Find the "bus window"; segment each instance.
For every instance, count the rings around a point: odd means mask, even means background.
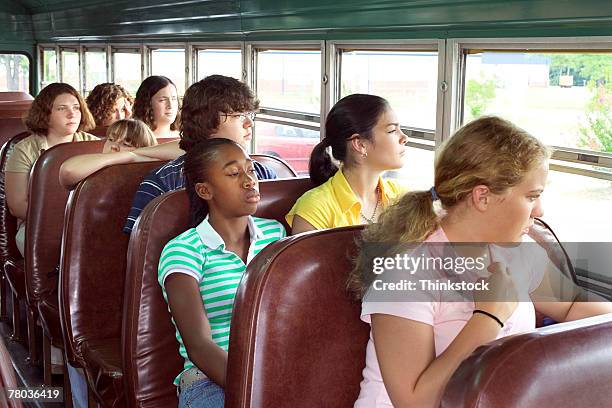
[[[134,50],[124,50],[118,49],[113,51],[113,82],[124,87],[131,95],[135,96],[138,89],[142,81],[141,69],[142,61],[140,51],[136,49]]]
[[[301,175],[308,175],[308,168],[310,155],[315,145],[319,143],[320,139],[319,131],[295,126],[258,121],[257,126],[256,151],[261,154],[266,154],[281,158],[286,161]]]
[[[433,183],[434,147],[434,137],[436,126],[436,112],[438,69],[438,51],[359,50],[340,50],[340,98],[355,93],[375,94],[386,99],[396,114],[404,132],[409,136],[409,147],[405,156],[405,163],[403,168],[385,173],[385,177],[399,179],[408,189],[429,189]]]
[[[57,71],[57,55],[55,49],[43,49],[42,54],[42,74],[41,89],[53,82],[57,82],[58,78]]]
[[[61,76],[61,81],[69,84],[73,86],[76,90],[81,91],[80,82],[80,77],[79,54],[77,50],[69,49],[61,49],[61,61],[62,65]]]
[[[240,49],[197,49],[197,79],[198,81],[210,75],[217,74],[228,76],[241,80],[242,80],[242,55]]]
[[[299,50],[266,50],[257,52],[257,94],[262,106],[294,111],[313,113],[320,113],[321,80],[321,51]]]
[[[341,53],[340,88],[340,96],[342,97],[355,93],[362,93],[378,95],[388,100],[398,117],[402,125],[434,131],[436,126],[436,108],[438,69],[438,59],[437,52],[366,51],[346,51]]]
[[[107,82],[106,59],[106,53],[104,49],[87,49],[85,52],[85,96],[87,96],[96,85]]]
[[[170,49],[160,48],[160,49],[151,49],[151,75],[162,75],[168,77],[176,85],[179,96],[183,96],[185,92],[185,49]]]
[[[30,64],[29,60],[25,55],[15,54],[0,54],[0,91],[18,91],[29,92],[29,74]]]
[[[553,152],[547,186],[543,197],[544,219],[554,225],[561,240],[582,241],[608,241],[612,216],[607,209],[612,198],[612,126],[610,120],[612,104],[612,53],[608,51],[595,53],[584,52],[504,50],[473,51],[466,49],[463,53],[465,60],[465,83],[463,105],[463,123],[483,115],[499,115],[523,128],[552,148]]]

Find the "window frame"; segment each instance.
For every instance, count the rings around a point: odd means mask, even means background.
[[[164,49],[183,49],[184,53],[185,65],[184,73],[185,77],[184,86],[185,92],[192,83],[191,77],[194,70],[191,56],[192,52],[192,46],[187,42],[169,42],[167,43],[147,43],[143,45],[143,57],[146,53],[146,61],[142,61],[145,66],[145,75],[143,79],[152,75],[152,56],[154,51]],[[182,100],[183,95],[178,95]]]
[[[341,73],[342,53],[348,51],[363,51],[436,52],[438,56],[438,70],[436,96],[436,130],[416,128],[402,123],[400,127],[409,139],[406,145],[415,148],[433,151],[441,144],[444,124],[443,120],[444,104],[445,77],[446,61],[446,41],[442,39],[415,39],[413,40],[389,40],[385,41],[375,40],[341,40],[328,42],[328,58],[329,62],[325,72],[329,73],[329,88],[327,92],[327,105],[324,111],[328,112],[340,98],[341,92]]]
[[[324,98],[325,92],[324,70],[326,58],[325,57],[325,41],[313,40],[306,41],[292,41],[288,42],[268,41],[261,41],[249,42],[245,44],[245,51],[243,55],[246,59],[247,82],[253,91],[257,94],[257,71],[258,67],[257,60],[259,52],[273,50],[300,51],[319,51],[321,58],[320,84],[321,88],[321,103],[318,114],[307,112],[301,112],[264,106],[260,107],[259,114],[254,121],[258,121],[307,129],[320,132],[320,139],[323,139],[322,129],[324,129],[324,117],[321,113],[325,104]],[[255,150],[257,135],[256,129],[253,134],[253,138],[251,142],[251,147],[254,152]]]
[[[109,68],[111,64],[109,60],[109,47],[105,44],[93,43],[89,44],[89,43],[81,46],[82,58],[82,63],[83,67],[81,75],[82,80],[81,93],[84,96],[87,92],[87,75],[86,71],[87,63],[87,52],[101,52],[105,53],[106,64],[105,71],[105,82],[110,82]],[[93,86],[91,89],[93,90]]]
[[[83,46],[78,44],[70,44],[60,44],[58,47],[59,50],[58,57],[59,64],[58,77],[59,82],[67,83],[64,77],[64,72],[65,70],[63,56],[64,52],[76,52],[78,59],[78,78],[79,84],[75,88],[82,96],[83,92],[83,85],[84,81],[83,78],[84,74],[83,63]]]
[[[33,77],[34,68],[33,65],[33,60],[32,56],[28,53],[24,51],[4,50],[0,49],[0,54],[7,55],[20,55],[25,56],[28,60],[29,65],[28,70],[28,79],[27,84],[28,88],[26,92],[32,95],[35,81]]]
[[[444,139],[448,138],[454,131],[460,127],[463,114],[463,103],[465,94],[466,50],[493,51],[544,52],[601,51],[608,51],[612,57],[612,36],[603,36],[599,37],[538,37],[516,38],[466,38],[448,39],[447,44],[447,61],[446,72],[451,74],[449,80],[451,88],[445,97],[446,103],[449,108],[445,113],[445,122],[449,125],[445,128]],[[549,145],[552,151],[551,159],[560,163],[550,162],[550,169],[557,171],[612,181],[612,172],[594,170],[571,165],[571,163],[592,166],[597,166],[612,169],[612,154],[583,149],[572,148],[553,145]]]
[[[241,76],[240,80],[247,83],[246,69],[244,56],[245,52],[245,43],[240,41],[225,41],[223,42],[196,42],[190,43],[192,67],[193,67],[192,72],[190,85],[198,81],[198,69],[199,65],[198,52],[210,49],[233,50],[238,50],[241,54]]]
[[[108,49],[108,77],[110,82],[116,83],[115,72],[115,61],[114,54],[118,53],[131,54],[136,54],[140,55],[141,62],[140,71],[140,83],[146,78],[145,66],[146,68],[145,59],[144,46],[141,44],[116,44],[110,43],[107,45]]]

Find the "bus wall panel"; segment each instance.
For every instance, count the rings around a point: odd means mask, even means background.
[[[148,1],[92,1],[75,7],[65,2],[50,2],[57,7],[33,13],[32,19],[37,41],[76,40],[132,40],[142,38],[177,39],[211,35],[236,36],[257,36],[282,31],[301,31],[314,33],[321,39],[333,37],[334,33],[367,31],[382,32],[390,31],[424,33],[452,37],[465,34],[479,36],[488,32],[492,38],[507,30],[518,36],[529,36],[548,30],[549,35],[568,36],[587,30],[590,34],[612,35],[612,3],[605,0],[592,0],[559,2],[555,0],[478,0],[474,1],[434,0],[427,1],[341,0],[337,2],[297,0],[199,0],[176,3],[158,0]]]

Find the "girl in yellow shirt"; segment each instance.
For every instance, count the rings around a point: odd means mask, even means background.
[[[386,100],[378,96],[363,94],[353,94],[338,101],[330,111],[325,124],[326,136],[313,150],[309,165],[310,177],[315,187],[301,196],[286,217],[293,234],[310,230],[330,228],[375,222],[382,210],[400,194],[402,190],[394,181],[382,180],[381,175],[384,171],[401,168],[406,150],[407,136],[401,131],[398,119]],[[339,168],[333,159],[342,164]]]

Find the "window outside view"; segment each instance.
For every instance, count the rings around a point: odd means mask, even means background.
[[[29,69],[30,65],[29,60],[25,55],[15,54],[0,54],[0,91],[18,91],[29,92]]]
[[[154,49],[151,54],[151,75],[163,75],[170,79],[176,86],[179,97],[183,96],[185,92],[185,49]]]
[[[75,89],[80,90],[79,54],[75,51],[67,50],[61,50],[62,66],[62,82],[67,83],[74,87]]]
[[[320,112],[321,78],[321,51],[293,50],[267,50],[257,52],[257,96],[262,107],[316,114]],[[301,127],[269,123],[258,120],[255,131],[256,152],[276,156],[286,160],[300,174],[304,175],[308,174],[308,164],[310,153],[320,138],[319,132]]]
[[[141,74],[141,55],[137,53],[114,51],[113,54],[113,82],[122,86],[135,98],[136,92],[142,81]]]
[[[197,51],[197,57],[198,81],[210,75],[217,74],[228,76],[241,80],[242,80],[242,55],[239,49],[206,49]]]
[[[608,154],[612,153],[612,55],[604,53],[537,53],[483,52],[466,56],[466,83],[464,107],[464,123],[482,115],[500,115],[525,129],[548,145],[581,149]],[[608,210],[612,197],[612,181],[550,170],[546,191],[542,197],[545,211],[544,219],[549,221],[562,241],[612,241],[612,212]],[[590,168],[612,174],[612,169],[600,167]]]

